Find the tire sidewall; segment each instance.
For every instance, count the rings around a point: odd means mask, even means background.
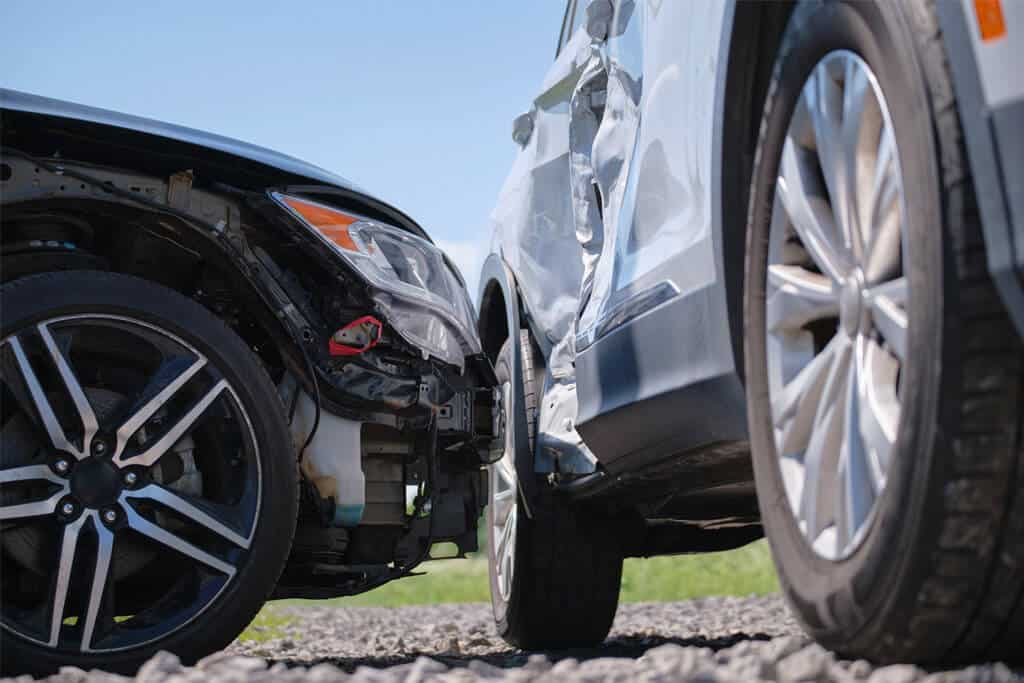
[[[763,520],[784,589],[808,631],[826,645],[841,650],[852,645],[849,639],[871,625],[873,616],[883,609],[890,613],[915,597],[898,590],[904,578],[923,560],[912,549],[938,532],[935,524],[923,516],[936,476],[932,448],[941,384],[943,263],[938,169],[936,165],[929,98],[914,49],[914,40],[896,3],[833,3],[801,5],[792,17],[772,79],[755,162],[748,227],[745,334],[750,429],[758,494]],[[872,69],[887,100],[897,145],[906,202],[904,248],[909,248],[908,360],[902,371],[901,422],[888,479],[863,543],[846,559],[832,562],[815,554],[797,525],[788,503],[779,468],[771,420],[765,352],[765,288],[768,235],[777,169],[786,130],[800,91],[811,69],[828,53],[841,48],[857,53]]]
[[[57,662],[52,651],[1,629],[4,671],[13,666],[22,671],[52,671],[62,664],[89,669],[102,659],[104,670],[129,671],[160,649],[175,652],[187,663],[227,645],[245,628],[268,597],[288,555],[297,517],[297,468],[280,401],[263,368],[242,340],[207,310],[178,293],[142,279],[123,275],[90,271],[69,271],[28,277],[5,284],[0,290],[0,338],[48,318],[86,313],[120,315],[157,326],[182,339],[202,352],[227,378],[248,415],[258,446],[262,477],[260,506],[249,554],[228,587],[190,623],[163,639],[117,653],[83,656],[61,653]]]

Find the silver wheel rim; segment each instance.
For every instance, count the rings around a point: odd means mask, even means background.
[[[128,649],[159,640],[185,627],[212,605],[234,579],[249,550],[258,520],[262,478],[256,436],[250,419],[234,389],[203,354],[178,337],[154,325],[123,316],[92,314],[49,319],[21,330],[0,341],[2,385],[16,399],[2,419],[4,428],[21,413],[36,424],[41,446],[26,462],[0,468],[0,525],[8,537],[34,523],[56,530],[53,576],[39,606],[19,612],[7,601],[0,627],[26,639],[55,650],[100,653]],[[145,382],[144,390],[107,416],[95,408],[91,387],[81,380],[74,360],[73,329],[105,334],[107,339],[137,337],[135,343],[154,343],[170,355],[153,357],[156,375],[139,375]],[[178,460],[195,445],[193,436],[207,420],[225,420],[237,426],[238,441],[223,451],[234,456],[233,466],[253,467],[252,478],[236,489],[239,497],[234,504],[210,496],[211,481],[202,493],[195,493],[195,479],[183,490],[182,478],[199,473],[202,492],[202,472],[185,463],[183,473],[170,481],[164,467],[169,452]],[[118,616],[118,545],[141,542],[172,556],[178,567],[193,566],[198,570],[190,591],[175,595],[178,584],[167,584],[156,613],[148,605],[131,614]],[[107,499],[100,504],[96,489],[103,489]]]
[[[514,428],[508,419],[507,409],[511,404],[512,383],[506,382],[501,385],[502,404],[506,407],[504,429],[504,448],[501,458],[490,467],[489,504],[491,508],[491,524],[489,546],[499,595],[505,603],[510,598],[515,567],[515,551],[518,511],[518,480],[515,466],[514,439]]]
[[[849,50],[826,54],[808,76],[789,124],[779,168],[770,227],[766,299],[766,345],[770,403],[777,454],[790,509],[813,550],[825,559],[840,560],[854,552],[869,529],[891,468],[900,421],[900,372],[907,348],[907,299],[904,192],[891,121],[883,94],[870,67]]]

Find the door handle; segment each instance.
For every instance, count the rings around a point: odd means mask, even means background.
[[[512,139],[520,146],[524,148],[532,136],[534,126],[535,112],[531,110],[516,117],[513,121]]]

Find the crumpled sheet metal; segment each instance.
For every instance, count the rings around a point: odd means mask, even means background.
[[[592,34],[588,57],[570,101],[569,144],[570,154],[570,188],[573,201],[573,219],[583,267],[576,316],[569,324],[568,334],[556,344],[550,359],[538,420],[538,467],[562,472],[583,473],[594,471],[597,461],[574,428],[578,405],[574,367],[576,331],[593,325],[593,318],[600,310],[611,273],[615,244],[614,222],[606,219],[616,217],[621,206],[639,118],[640,83],[616,56],[621,53],[627,56],[626,65],[636,65],[635,54],[615,48],[627,35],[634,44],[640,32],[639,21],[631,21],[633,2],[618,3],[609,17],[606,10],[613,6],[605,0],[589,5],[587,28]],[[611,37],[613,48],[608,50],[603,46],[605,35]]]
[[[636,315],[647,311],[654,290],[667,291],[666,284],[683,296],[716,281],[715,257],[710,231],[712,208],[711,182],[705,170],[711,168],[712,138],[695,133],[712,130],[717,64],[713,61],[725,14],[725,3],[710,3],[697,12],[690,3],[641,2],[635,6],[633,2],[617,2],[613,30],[605,49],[608,90],[604,115],[593,143],[591,158],[604,202],[602,247],[590,287],[598,295],[589,297],[577,323],[578,343],[590,344],[610,327],[604,323],[612,315],[626,321],[632,303]],[[688,40],[684,36],[700,36],[706,40]]]
[[[724,0],[709,2],[697,11],[691,3],[654,0],[594,0],[587,7],[587,21],[566,44],[544,82],[536,104],[535,136],[517,158],[494,213],[495,245],[515,272],[527,309],[553,345],[539,417],[538,470],[592,471],[596,461],[575,433],[576,395],[574,363],[576,353],[613,328],[675,297],[684,296],[714,283],[717,269],[711,235],[712,197],[710,177],[713,121],[718,47],[728,7]],[[573,82],[571,94],[558,88]],[[567,240],[566,230],[572,230],[576,240]]]

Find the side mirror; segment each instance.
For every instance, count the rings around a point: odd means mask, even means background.
[[[531,111],[518,115],[513,122],[512,138],[519,146],[524,147],[529,141],[532,135],[534,128],[534,113]]]
[[[585,9],[586,16],[585,27],[588,34],[594,41],[603,42],[608,36],[610,26],[614,16],[614,7],[611,0],[593,0]]]

